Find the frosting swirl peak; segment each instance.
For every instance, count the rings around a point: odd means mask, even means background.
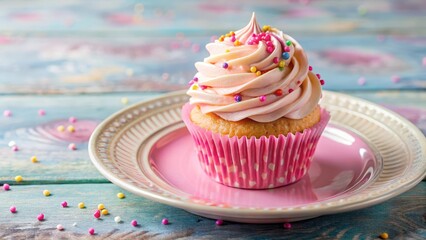
[[[247,26],[235,32],[230,32],[211,43],[207,44],[206,48],[210,55],[201,62],[194,63],[198,71],[187,94],[191,96],[190,103],[198,105],[203,113],[214,113],[226,120],[237,121],[248,118],[258,122],[271,122],[283,117],[294,119],[300,119],[308,115],[316,107],[321,96],[321,85],[318,76],[311,71],[305,52],[298,42],[278,29],[267,26],[260,28],[253,13],[251,20]]]

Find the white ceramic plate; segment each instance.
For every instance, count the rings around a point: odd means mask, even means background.
[[[205,217],[234,221],[256,223],[266,223],[301,220],[327,214],[343,212],[364,208],[387,200],[410,189],[423,179],[426,174],[426,140],[422,133],[411,123],[398,115],[375,104],[343,94],[324,91],[321,105],[330,111],[332,118],[321,139],[311,168],[306,176],[296,184],[271,190],[245,190],[226,187],[207,178],[198,165],[190,137],[182,122],[180,114],[181,106],[189,100],[183,91],[166,94],[154,99],[136,104],[114,114],[99,125],[93,133],[89,143],[89,151],[92,162],[101,173],[112,182],[129,191],[146,198],[186,210]]]

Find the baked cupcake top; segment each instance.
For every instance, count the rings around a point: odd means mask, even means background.
[[[227,121],[237,121],[248,118],[258,122],[271,122],[283,117],[294,119],[302,119],[315,109],[321,97],[321,86],[324,82],[319,75],[313,73],[304,50],[296,40],[279,30],[267,25],[260,28],[253,13],[251,20],[247,26],[235,32],[231,31],[212,43],[207,43],[206,48],[210,55],[201,62],[196,62],[195,66],[198,71],[193,80],[187,94],[191,96],[190,103],[199,106],[203,114],[214,113]]]

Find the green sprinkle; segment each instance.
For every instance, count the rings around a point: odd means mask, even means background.
[[[287,46],[291,46],[292,42],[289,40],[287,40],[286,43]]]
[[[284,67],[279,67],[279,70],[282,71],[283,71]]]

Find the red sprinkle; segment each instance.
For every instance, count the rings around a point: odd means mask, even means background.
[[[274,57],[273,59],[273,63],[277,64],[278,62],[279,64],[279,58],[278,57]]]
[[[291,223],[284,223],[283,226],[285,229],[290,229],[292,227]]]
[[[69,204],[65,201],[64,200],[61,204],[63,208],[66,208],[68,205]]]
[[[277,89],[274,94],[277,96],[281,96],[283,93],[282,89]]]
[[[96,210],[94,214],[93,215],[94,217],[98,219],[98,217],[99,219],[101,214],[100,210]]]
[[[40,221],[43,221],[45,216],[44,215],[43,213],[40,213],[37,218],[39,222]]]
[[[288,91],[290,93],[292,93],[294,90],[290,88]]]
[[[313,67],[311,66],[309,66],[309,71],[312,71],[313,69]]]
[[[11,214],[12,213],[16,213],[17,211],[17,210],[15,206],[11,206],[10,209]]]
[[[316,74],[317,78],[320,79],[321,79],[321,75],[320,74]]]
[[[325,81],[321,79],[320,82],[321,85],[324,85],[325,83]]]
[[[168,225],[169,223],[168,219],[167,218],[163,218],[165,219],[162,219],[162,224],[164,225]]]
[[[137,220],[132,220],[131,223],[132,226],[136,227],[138,224]]]
[[[259,95],[259,99],[262,103],[263,102],[266,100],[266,96],[264,95],[260,96]]]
[[[216,223],[214,223],[218,226],[222,226],[224,223],[224,221],[220,219],[216,220]]]
[[[95,229],[93,228],[89,228],[89,230],[88,231],[90,235],[94,235],[95,233]]]

